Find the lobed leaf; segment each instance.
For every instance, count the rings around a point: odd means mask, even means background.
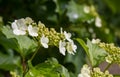
[[[47,59],[49,60],[45,61],[45,63],[43,63],[39,64],[34,67],[31,67],[31,68],[28,72],[25,77],[70,77],[68,72],[66,68],[63,66],[59,64],[58,63],[56,59],[54,58],[50,58],[52,59]]]
[[[30,53],[35,51],[36,47],[37,47],[37,43],[32,39],[27,36],[18,36],[13,34],[12,29],[8,26],[3,26],[2,30],[3,34],[8,38],[6,39],[15,39],[16,41],[16,47],[18,47],[17,51],[18,49],[18,51],[21,55],[22,56],[24,57]],[[14,46],[14,45],[13,44],[13,46]]]

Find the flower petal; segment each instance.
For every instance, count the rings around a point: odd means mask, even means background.
[[[60,39],[59,46],[59,50],[61,54],[65,55],[66,47],[65,49],[66,43],[64,41],[63,43]]]
[[[49,39],[43,35],[40,40],[41,43],[44,48],[48,48],[48,45]]]
[[[71,42],[68,42],[67,45],[67,49],[68,53],[73,54],[74,56],[73,48]]]
[[[78,74],[78,77],[85,77],[81,74]]]
[[[28,25],[25,25],[24,19],[18,19],[20,20],[15,20],[12,24],[13,33],[16,35],[25,35],[26,34],[27,26]]]
[[[22,31],[17,29],[14,29],[13,32],[15,35],[25,35],[26,33],[26,31]]]
[[[69,42],[73,40],[69,39],[71,38],[71,33],[67,33],[65,30],[64,33],[65,37]]]
[[[12,29],[18,29],[17,25],[14,21],[12,24]]]

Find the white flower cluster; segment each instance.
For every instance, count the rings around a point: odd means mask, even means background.
[[[77,75],[79,76],[77,77],[113,77],[113,75],[108,72],[110,71],[107,70],[104,72],[101,71],[99,67],[91,68],[86,64],[84,65],[83,66],[81,70],[81,73]]]
[[[59,50],[61,54],[65,55],[65,52],[67,49],[68,53],[73,54],[76,52],[77,46],[76,46],[71,38],[71,34],[66,32],[65,30],[64,33],[61,31],[61,34],[62,32],[65,36],[65,38],[62,42],[62,40],[60,40],[59,45]],[[66,41],[67,39],[67,43]]]
[[[33,21],[31,18],[27,17],[26,19],[22,19],[24,18],[17,20],[15,20],[12,24],[13,33],[16,35],[26,35],[26,34],[28,30],[29,35],[34,37],[38,36],[38,28],[37,27],[33,27],[32,25]]]
[[[37,40],[38,38],[38,40],[44,48],[48,48],[50,44],[51,45],[58,46],[59,48],[60,53],[64,55],[65,55],[66,50],[69,52],[67,53],[74,54],[76,52],[77,46],[76,46],[71,38],[71,34],[66,32],[65,30],[63,33],[61,29],[61,33],[57,33],[52,27],[49,31],[49,29],[45,27],[45,25],[40,22],[39,22],[37,26],[36,22],[35,24],[31,18],[27,17],[27,18],[24,19],[24,18],[16,20],[12,23],[13,34],[14,33],[16,35],[28,35],[32,37],[35,37]],[[62,36],[63,34],[63,38]]]

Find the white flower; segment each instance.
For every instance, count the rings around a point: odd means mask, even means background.
[[[81,74],[78,74],[78,77],[85,77]]]
[[[82,69],[81,70],[81,74],[78,74],[78,77],[91,77],[90,74],[90,67],[87,66],[89,65],[84,65]]]
[[[29,35],[34,37],[38,36],[38,28],[36,27],[32,27],[32,25],[29,25],[28,27],[28,31]]]
[[[29,24],[33,23],[33,21],[30,17],[26,17],[25,20],[26,23]]]
[[[89,13],[90,11],[90,7],[86,5],[85,5],[83,9],[83,10],[85,13]]]
[[[95,44],[96,44],[100,43],[100,39],[92,39],[92,43]]]
[[[84,65],[81,71],[82,74],[86,74],[84,73],[89,74],[90,74],[90,67],[87,66],[89,65]]]
[[[41,43],[44,48],[48,48],[49,39],[46,37],[45,36],[44,34],[43,34],[40,40]]]
[[[71,33],[66,33],[68,32],[64,31],[65,40],[67,40],[67,42],[63,41],[65,42],[60,41],[59,43],[59,47],[60,53],[62,53],[64,56],[65,54],[66,48],[68,52],[69,53],[74,55],[74,52],[76,52],[77,46],[76,46],[71,38]],[[61,29],[61,35],[63,32],[61,27]]]
[[[100,27],[98,28],[102,27],[102,22],[100,18],[100,17],[97,16],[95,20],[95,23],[96,27]]]
[[[25,23],[25,20],[23,19],[18,19],[20,20],[15,20],[12,24],[13,33],[16,35],[25,35],[26,34],[27,26]]]
[[[83,74],[78,74],[78,77],[91,77],[91,76],[85,73]]]
[[[69,42],[67,44],[67,49],[68,53],[73,54],[74,56],[74,52],[76,52],[77,47],[74,43],[73,41]]]
[[[65,49],[66,44],[67,43],[63,41],[63,43],[60,39],[59,46],[59,50],[61,54],[65,55],[66,47]]]
[[[71,33],[66,33],[68,32],[64,31],[65,38],[70,42],[72,41],[71,38]]]

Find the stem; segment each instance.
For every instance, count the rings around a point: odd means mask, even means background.
[[[106,68],[105,68],[103,72],[104,72],[114,63],[109,63],[111,64],[108,64]]]
[[[38,51],[40,47],[39,45],[38,47],[35,51],[35,52],[32,56],[30,60],[31,62],[33,60]]]
[[[24,58],[22,58],[22,63],[23,73],[23,77],[25,76],[26,70],[26,63]]]

